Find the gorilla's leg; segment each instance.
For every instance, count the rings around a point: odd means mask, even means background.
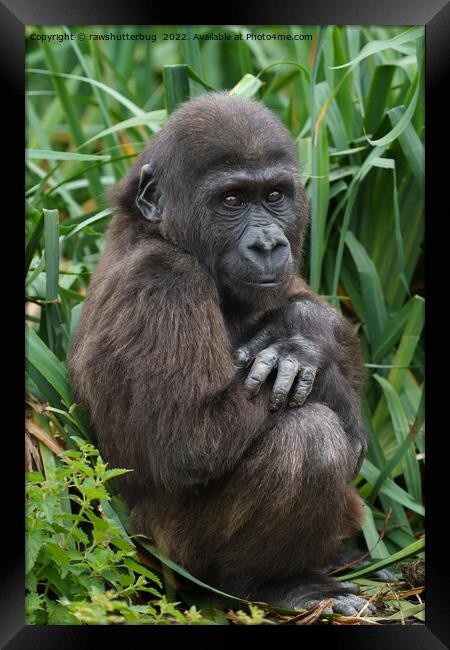
[[[324,598],[333,598],[333,610],[343,613],[354,613],[367,603],[354,595],[357,587],[342,586],[313,569],[322,567],[340,546],[341,540],[355,532],[362,517],[362,504],[351,482],[357,458],[336,414],[323,404],[311,403],[293,412],[284,411],[272,429],[255,444],[236,472],[221,489],[217,503],[211,502],[206,513],[209,530],[216,528],[216,536],[223,539],[208,573],[220,585],[241,595],[292,608],[308,607]]]
[[[230,593],[291,608],[305,607],[325,598],[334,598],[333,610],[345,613],[354,613],[367,603],[317,570],[324,566],[339,547],[342,540],[356,531],[362,516],[362,503],[351,483],[357,456],[336,414],[323,404],[311,403],[300,408],[279,413],[272,428],[262,434],[233,473],[181,499],[177,508],[160,502],[157,512],[153,511],[151,529],[167,553],[198,577]]]

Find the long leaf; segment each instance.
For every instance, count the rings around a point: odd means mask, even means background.
[[[399,392],[403,383],[405,375],[412,359],[421,335],[424,324],[424,299],[419,296],[414,296],[411,302],[411,310],[397,350],[392,361],[392,365],[397,366],[389,372],[388,380],[394,389]],[[387,414],[385,401],[380,400],[374,415],[374,423],[377,428],[381,428]]]
[[[381,65],[376,68],[372,79],[366,106],[364,121],[365,129],[367,133],[374,134],[384,114],[388,95],[391,85],[393,76],[396,69],[395,66],[387,65]]]
[[[400,145],[408,161],[410,168],[416,179],[420,190],[424,188],[425,172],[425,156],[424,147],[412,124],[410,122],[398,137]],[[387,113],[393,126],[397,125],[405,112],[405,108],[402,106],[390,109]]]
[[[380,538],[380,534],[376,527],[373,514],[369,507],[365,505],[364,508],[364,519],[361,525],[366,544],[371,553],[371,557],[377,559],[383,559],[389,557],[389,552],[384,542]]]
[[[101,89],[127,108],[132,113],[137,116],[145,114],[145,112],[136,105],[114,89],[107,85],[94,79],[90,79],[83,76],[66,73],[54,72],[50,72],[46,70],[29,68],[25,71],[28,73],[38,74],[52,76],[57,78],[74,80],[86,83],[92,86],[95,86]]]
[[[69,388],[66,369],[64,365],[31,328],[26,327],[26,358],[45,379],[57,392],[66,406],[70,406],[73,401]]]
[[[314,58],[313,71],[311,81],[311,93],[310,97],[311,115],[312,168],[311,189],[311,224],[310,247],[310,283],[313,290],[319,291],[323,255],[325,248],[324,236],[325,230],[325,222],[329,200],[329,164],[327,152],[328,148],[327,130],[323,120],[316,119],[317,113],[315,87],[322,51],[326,36],[326,28],[321,28]]]
[[[165,93],[165,102],[167,113],[168,114],[172,113],[177,107],[189,98],[189,86],[188,65],[166,65],[163,69],[163,77]]]
[[[117,132],[139,126],[144,126],[150,129],[154,133],[158,131],[164,123],[167,118],[167,114],[166,110],[157,110],[124,120],[100,132],[82,144],[83,146]]]
[[[424,31],[423,27],[413,27],[388,40],[376,40],[366,44],[362,49],[358,55],[348,62],[338,66],[334,66],[334,69],[345,68],[345,67],[354,66],[369,56],[379,53],[383,51],[400,45],[406,42],[414,40],[423,37]]]
[[[25,254],[25,275],[28,271],[35,252],[37,248],[43,232],[44,228],[44,214],[39,212],[30,206],[28,207],[37,218],[35,226],[27,244]]]
[[[384,494],[398,503],[422,516],[425,514],[424,507],[412,499],[409,494],[390,479],[386,479],[380,489],[380,493]],[[380,472],[366,457],[361,468],[360,473],[370,484],[375,485],[380,473]]]
[[[26,156],[30,159],[53,160],[83,161],[104,160],[110,160],[111,156],[106,155],[83,154],[72,152],[67,152],[48,150],[26,149]]]
[[[246,97],[250,98],[255,96],[258,92],[261,87],[262,87],[263,83],[260,79],[250,74],[246,74],[229,92],[230,95],[234,95],[242,97]]]
[[[414,447],[409,445],[402,448],[402,444],[407,440],[411,438],[407,419],[398,394],[387,380],[374,373],[374,378],[381,386],[387,402],[396,439],[399,446],[403,449],[402,462],[404,469],[405,480],[408,491],[416,501],[421,502],[422,498],[420,469],[415,454]],[[381,481],[379,476],[374,487],[380,488]]]
[[[369,332],[370,338],[375,344],[380,338],[381,333],[385,327],[387,316],[383,293],[381,287],[380,281],[374,265],[364,248],[356,239],[352,232],[347,231],[345,242],[349,248],[360,276],[361,290],[367,317],[366,324]]]
[[[45,249],[46,279],[46,300],[50,302],[57,300],[58,296],[59,263],[60,259],[59,246],[59,234],[58,227],[59,219],[57,210],[44,210],[44,227]]]
[[[415,555],[425,547],[425,538],[423,538],[414,542],[400,551],[386,558],[370,564],[361,569],[343,575],[338,578],[342,581],[347,581],[369,575],[381,569],[392,565],[413,555]]]
[[[421,81],[423,66],[424,56],[422,51],[422,60],[419,66],[417,74],[412,88],[414,88],[412,97],[405,111],[401,117],[391,130],[381,138],[375,140],[367,139],[373,146],[383,146],[388,145],[401,135],[410,123],[416,109],[421,89]]]

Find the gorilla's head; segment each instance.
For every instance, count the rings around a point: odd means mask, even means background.
[[[287,283],[299,261],[302,238],[307,222],[307,204],[303,187],[300,183],[296,149],[289,133],[273,113],[260,103],[222,93],[211,93],[188,101],[177,110],[140,155],[129,174],[119,185],[113,196],[122,214],[139,221],[149,234],[158,232],[181,248],[195,255],[211,272],[219,289],[244,297],[248,293],[277,291]]]

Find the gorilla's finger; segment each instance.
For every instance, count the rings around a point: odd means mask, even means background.
[[[350,582],[340,582],[339,584],[338,582],[339,591],[356,595],[360,593],[360,587],[358,584]]]
[[[352,594],[347,594],[344,596],[339,596],[338,599],[343,601],[345,598],[345,603],[353,606],[358,614],[362,613],[366,615],[369,614],[373,614],[377,611],[374,605],[366,599]]]
[[[312,390],[316,373],[316,369],[311,366],[306,366],[300,371],[298,381],[293,394],[289,403],[289,408],[297,407],[303,405]]]
[[[236,364],[237,365],[243,368],[249,363],[252,358],[250,354],[250,350],[244,346],[235,351],[233,354],[233,359]]]
[[[233,356],[236,363],[244,368],[251,360],[255,358],[258,353],[268,347],[271,337],[268,331],[262,330],[246,343],[236,350]]]
[[[258,354],[244,383],[244,387],[248,390],[251,396],[255,396],[259,391],[262,385],[276,365],[278,360],[276,349],[272,347],[273,348],[267,348]]]
[[[364,598],[353,594],[342,594],[335,597],[336,602],[340,602],[355,609],[355,614],[364,614],[362,615],[373,614],[377,611],[374,605]],[[340,611],[335,608],[334,606],[335,611]]]
[[[392,573],[387,569],[380,569],[370,576],[372,580],[381,581],[391,583],[399,582],[399,579]]]
[[[342,615],[347,616],[355,616],[357,613],[357,609],[350,603],[345,600],[335,599],[333,602],[333,611]]]
[[[299,370],[299,364],[295,359],[285,358],[279,362],[277,375],[270,399],[270,403],[269,407],[271,411],[277,411],[286,400]]]

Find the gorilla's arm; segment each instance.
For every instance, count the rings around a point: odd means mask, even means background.
[[[353,333],[351,323],[310,288],[304,280],[299,277],[294,277],[288,301],[299,309],[300,325],[304,336],[313,340],[317,339],[323,347],[329,360],[337,364],[340,372],[355,392],[359,393],[364,380],[364,370],[359,339]]]
[[[234,365],[214,283],[193,257],[184,254],[167,242],[140,243],[127,256],[111,249],[105,253],[91,284],[75,340],[70,367],[70,375],[76,398],[87,406],[96,427],[100,448],[113,466],[135,468],[135,473],[124,476],[123,487],[139,484],[141,490],[154,485],[170,490],[201,483],[222,475],[236,465],[268,417],[267,398],[249,401],[243,393]]]
[[[363,379],[363,371],[359,341],[352,331],[349,321],[311,290],[303,280],[295,278],[286,304],[268,314],[259,322],[256,334],[237,351],[236,358],[238,362],[250,368],[245,385],[250,394],[256,395],[272,370],[276,367],[277,373],[270,399],[270,410],[277,410],[286,402],[290,408],[300,406],[308,399],[325,403],[339,416],[348,435],[354,442],[359,457],[357,471],[366,449],[366,435],[360,414],[358,395]]]

